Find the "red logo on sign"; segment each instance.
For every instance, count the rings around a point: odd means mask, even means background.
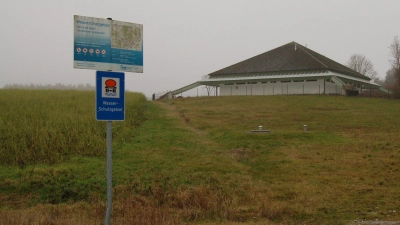
[[[111,79],[109,79],[105,81],[105,87],[106,93],[113,92],[111,93],[116,93],[116,84],[117,84],[115,80]]]
[[[115,87],[116,85],[116,81],[112,79],[109,79],[105,81],[106,86],[109,87]]]

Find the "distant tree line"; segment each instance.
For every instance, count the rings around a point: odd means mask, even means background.
[[[353,54],[350,58],[346,64],[348,67],[364,75],[369,77],[374,80],[374,82],[388,89],[393,92],[393,96],[396,98],[400,98],[400,42],[398,36],[395,36],[393,41],[389,48],[389,54],[390,58],[389,60],[391,67],[386,73],[385,80],[380,80],[377,76],[377,72],[374,70],[372,62],[362,54]]]
[[[32,84],[10,84],[4,85],[3,89],[36,89],[40,90],[47,89],[66,90],[95,90],[95,86],[92,85],[88,83],[86,84],[76,84],[78,85],[71,84],[67,84],[69,85],[59,83],[53,84],[34,84],[30,83]]]

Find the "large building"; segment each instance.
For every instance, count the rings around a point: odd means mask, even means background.
[[[282,46],[232,65],[209,74],[204,79],[184,87],[171,92],[173,96],[201,85],[214,86],[217,94],[222,96],[239,95],[282,95],[305,94],[325,94],[348,95],[355,95],[359,93],[364,89],[378,89],[384,92],[388,91],[376,84],[369,78],[314,51],[295,42],[291,42]]]

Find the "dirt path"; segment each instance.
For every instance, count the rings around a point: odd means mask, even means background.
[[[183,113],[179,112],[179,110],[175,105],[165,102],[155,101],[155,103],[159,105],[161,107],[166,110],[167,114],[168,117],[172,118],[176,118],[181,117],[183,122],[182,121],[182,126],[191,131],[199,135],[207,135],[207,133],[203,131],[199,130],[194,127],[190,125],[190,117],[189,117]]]

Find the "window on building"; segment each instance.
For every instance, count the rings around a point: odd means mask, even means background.
[[[318,80],[306,80],[306,82],[316,82]]]
[[[287,83],[291,82],[291,80],[287,80],[285,81],[281,81],[281,83]]]

